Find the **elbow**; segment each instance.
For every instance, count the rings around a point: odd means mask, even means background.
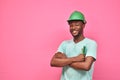
[[[50,65],[52,67],[62,67],[64,66],[55,62],[51,62]]]
[[[50,62],[50,66],[53,67],[56,65],[52,62]]]
[[[52,64],[49,65],[52,67],[56,67],[56,65]]]
[[[50,66],[53,67],[57,66],[56,65],[56,61],[52,59],[50,62]]]
[[[89,68],[85,68],[85,71],[89,71],[91,69]]]
[[[89,66],[85,66],[84,69],[86,71],[88,71],[92,68]]]
[[[52,67],[55,65],[51,64],[49,65]]]

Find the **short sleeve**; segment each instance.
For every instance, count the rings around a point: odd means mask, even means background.
[[[94,42],[90,42],[87,46],[87,50],[86,57],[88,56],[92,56],[96,61],[97,48],[97,44],[94,40]]]
[[[65,42],[62,42],[59,46],[57,50],[57,52],[65,53]]]

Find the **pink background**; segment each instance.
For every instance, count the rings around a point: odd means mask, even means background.
[[[61,41],[64,40],[72,38],[72,37],[69,32],[69,26],[68,26],[66,21],[68,18],[71,12],[75,10],[79,10],[83,12],[85,14],[87,22],[85,30],[85,36],[93,39],[97,41],[98,45],[98,49],[97,60],[95,66],[94,74],[93,76],[93,80],[120,80],[120,50],[119,52],[120,46],[120,8],[119,10],[120,6],[119,7],[120,0],[0,0],[0,80],[59,80],[59,79],[61,72],[61,68],[57,68],[51,67],[49,65],[51,57],[52,57]]]

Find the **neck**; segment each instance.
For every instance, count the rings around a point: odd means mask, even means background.
[[[83,34],[82,34],[79,36],[74,37],[74,42],[77,43],[79,42],[85,38]]]

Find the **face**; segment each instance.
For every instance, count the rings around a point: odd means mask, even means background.
[[[82,33],[83,35],[83,29],[85,25],[86,24],[82,24],[84,23],[80,21],[73,21],[69,22],[70,29],[70,33],[71,33],[73,37],[77,37],[81,36]]]

